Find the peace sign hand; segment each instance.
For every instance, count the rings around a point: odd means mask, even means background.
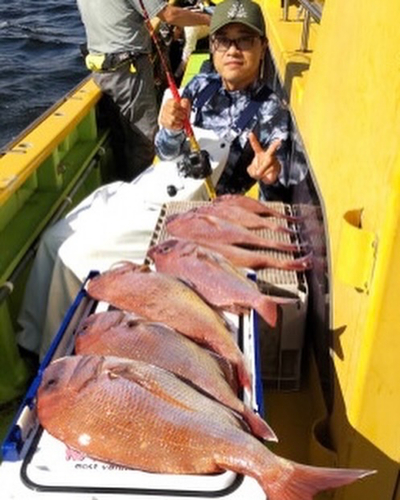
[[[276,182],[282,168],[280,163],[275,154],[282,144],[282,140],[277,140],[270,144],[266,151],[264,151],[255,134],[252,131],[249,135],[249,142],[255,154],[253,160],[247,169],[248,174],[253,178],[266,184],[272,184]]]

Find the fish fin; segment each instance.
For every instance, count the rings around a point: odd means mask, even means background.
[[[235,276],[239,279],[245,282],[253,288],[257,289],[256,283],[248,278],[243,270],[233,265],[230,261],[217,251],[210,250],[203,247],[198,248],[197,258],[207,261],[211,265],[218,269],[222,269],[226,272]]]
[[[282,269],[298,271],[303,271],[311,269],[313,266],[312,252],[311,252],[306,255],[302,257],[292,260],[285,261],[281,261],[281,267]]]
[[[277,322],[278,316],[278,306],[276,301],[265,295],[263,295],[257,302],[254,306],[257,312],[271,327],[275,327]]]
[[[220,310],[232,313],[236,315],[248,314],[250,310],[250,306],[243,306],[242,304],[233,302],[228,304],[224,304],[220,306]]]
[[[174,406],[178,407],[182,409],[192,411],[192,408],[186,405],[166,392],[158,382],[156,378],[145,377],[138,375],[136,371],[131,369],[126,365],[122,365],[120,366],[110,367],[108,370],[108,375],[111,380],[119,378],[123,378],[132,382],[140,386],[154,396],[159,398]],[[164,376],[169,376],[175,379],[178,378],[172,373],[160,368],[157,368],[160,372],[164,372]]]
[[[243,388],[248,391],[249,395],[253,394],[252,393],[252,382],[251,375],[247,369],[243,358],[243,362],[237,364],[237,373],[240,387],[244,387]]]
[[[197,214],[197,218],[198,217],[205,220],[209,225],[218,228],[225,224],[231,224],[227,221],[224,221],[221,219],[213,215],[203,214]]]
[[[222,356],[214,352],[210,351],[210,352],[217,361],[222,371],[224,377],[236,395],[238,394],[238,381],[237,374],[231,362]]]
[[[243,413],[243,416],[246,422],[249,426],[251,430],[254,435],[268,441],[273,441],[277,443],[278,439],[272,428],[268,425],[266,421],[262,419],[260,415],[252,411],[252,409],[245,405]]]
[[[220,265],[221,257],[218,253],[201,246],[202,245],[196,245],[195,257],[201,260],[209,262],[213,265],[217,266]]]
[[[318,492],[343,486],[376,472],[377,471],[350,469],[338,469],[308,466],[293,462],[277,457],[279,461],[277,465],[281,470],[281,474],[278,476],[276,469],[267,471],[261,476],[260,483],[267,495],[269,500],[313,500],[314,496]],[[270,477],[273,473],[273,479]]]
[[[269,300],[273,301],[274,302],[279,305],[297,304],[298,303],[300,299],[299,298],[294,296],[292,297],[287,296],[289,297],[278,296],[268,295]]]
[[[185,246],[183,250],[182,251],[181,255],[186,257],[187,256],[196,255],[197,253],[198,246],[196,242],[188,240],[185,242]]]
[[[278,316],[278,306],[283,306],[291,304],[296,304],[299,302],[299,298],[293,297],[283,297],[267,295],[263,295],[263,296],[257,303],[254,307],[257,312],[271,327],[275,327],[277,322]]]
[[[198,288],[195,283],[187,278],[184,278],[175,276],[175,279],[193,290],[197,293],[198,293]]]

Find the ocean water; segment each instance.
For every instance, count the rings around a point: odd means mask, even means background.
[[[48,108],[75,86],[88,74],[79,50],[79,45],[85,41],[84,31],[75,0],[1,0],[0,6],[0,148],[2,148]]]

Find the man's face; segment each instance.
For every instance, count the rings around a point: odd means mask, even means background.
[[[227,90],[240,90],[245,88],[257,79],[261,60],[264,56],[265,48],[265,43],[256,32],[245,26],[239,23],[232,23],[218,30],[211,40],[211,48],[215,68],[221,76]],[[233,44],[231,41],[237,41]]]

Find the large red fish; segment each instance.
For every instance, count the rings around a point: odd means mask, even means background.
[[[236,313],[246,312],[253,308],[272,326],[276,326],[277,316],[277,303],[279,299],[273,299],[261,293],[254,282],[249,279],[220,254],[207,249],[187,240],[170,239],[151,248],[148,253],[149,257],[153,259],[157,270],[166,273],[171,274],[183,280],[189,284],[209,303],[218,308]]]
[[[218,356],[203,348],[186,337],[161,323],[152,322],[115,310],[103,312],[89,316],[82,324],[77,334],[75,344],[75,353],[85,355],[94,354],[132,359],[150,363],[170,371],[182,378],[189,381],[214,398],[240,414],[249,426],[254,434],[265,439],[277,441],[276,436],[272,430],[260,416],[256,414],[237,397],[227,380],[226,373],[229,367],[227,363]],[[228,379],[232,380],[232,373],[228,374]]]
[[[238,206],[246,210],[261,216],[271,216],[279,218],[283,218],[291,222],[300,222],[304,220],[304,217],[300,216],[295,216],[284,214],[259,200],[247,196],[236,194],[228,194],[217,197],[213,201],[213,203],[217,204],[221,203],[232,206]]]
[[[260,216],[256,213],[250,211],[240,206],[228,203],[214,202],[194,209],[192,209],[198,213],[217,216],[217,217],[240,225],[248,229],[267,229],[275,232],[279,232],[291,234],[296,234],[295,230],[272,221],[268,218]]]
[[[49,433],[72,448],[80,451],[93,458],[141,470],[159,473],[186,474],[204,474],[230,470],[255,478],[266,493],[268,500],[311,500],[317,492],[350,483],[371,473],[365,470],[317,468],[298,464],[275,455],[257,439],[242,428],[240,421],[229,409],[204,395],[166,370],[146,363],[118,358],[94,356],[71,356],[53,362],[45,371],[38,391],[37,404],[38,417],[41,424]]]
[[[88,284],[88,292],[94,299],[106,302],[120,309],[137,314],[147,319],[164,323],[199,343],[204,344],[228,360],[237,368],[240,383],[249,390],[251,386],[250,376],[245,365],[244,357],[224,323],[223,318],[207,304],[191,288],[172,276],[157,272],[152,272],[148,266],[141,266],[130,263],[125,264],[94,277]]]
[[[287,243],[276,240],[264,238],[241,226],[214,216],[213,216],[190,211],[173,215],[168,218],[166,225],[168,233],[173,236],[191,240],[201,244],[210,240],[217,241],[224,244],[233,244],[268,249],[274,249],[284,251],[294,252],[299,250],[299,245],[291,243]]]

